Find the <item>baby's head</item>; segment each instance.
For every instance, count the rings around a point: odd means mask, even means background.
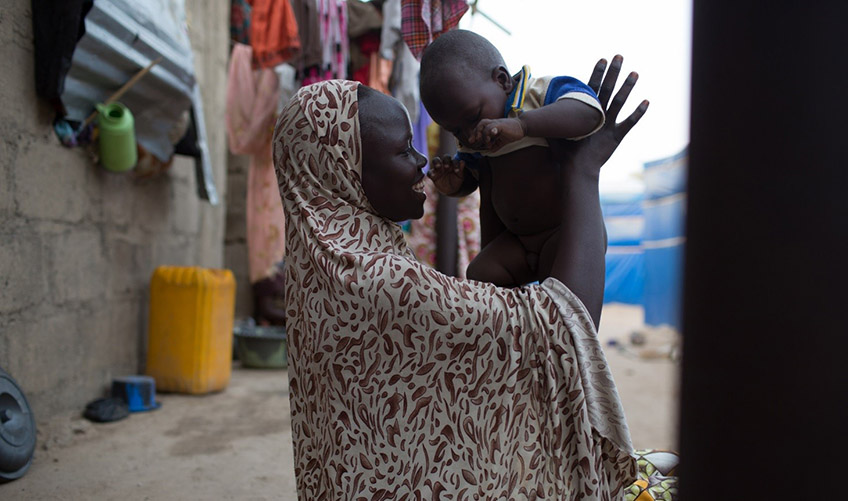
[[[513,80],[498,50],[485,38],[472,32],[464,30],[453,30],[441,35],[425,49],[421,60],[420,81],[420,92],[422,101],[433,120],[456,136],[463,145],[474,146],[467,143],[468,134],[480,120],[502,118],[507,98],[513,87]]]

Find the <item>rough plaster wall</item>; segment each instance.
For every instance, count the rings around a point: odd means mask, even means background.
[[[39,420],[67,411],[81,411],[87,401],[102,395],[113,377],[141,372],[144,364],[149,277],[159,264],[222,266],[225,206],[213,207],[197,198],[192,159],[178,157],[168,173],[154,180],[136,181],[127,175],[108,173],[94,166],[83,149],[68,150],[60,145],[51,129],[52,111],[34,92],[34,63],[30,1],[6,2],[0,13],[0,130],[0,366],[17,378]],[[226,154],[224,116],[229,1],[186,0],[198,81],[201,85],[214,174],[222,200],[226,200]]]

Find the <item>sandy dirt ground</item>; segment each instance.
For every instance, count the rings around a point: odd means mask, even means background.
[[[116,423],[95,424],[77,416],[66,416],[39,423],[38,445],[31,468],[23,478],[0,486],[0,500],[296,500],[292,455],[287,376],[284,370],[252,370],[240,368],[236,362],[231,382],[225,391],[207,396],[189,396],[159,393],[162,408],[155,411],[134,414]],[[625,408],[635,448],[675,448],[678,365],[668,354],[676,339],[673,333],[658,329],[644,330],[642,308],[609,304],[604,310],[600,332]],[[641,345],[633,345],[630,341],[633,331],[643,332],[645,339]]]

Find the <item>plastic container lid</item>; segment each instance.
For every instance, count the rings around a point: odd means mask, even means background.
[[[30,466],[36,443],[36,427],[34,417],[29,407],[27,400],[15,381],[4,371],[0,368],[0,484],[22,477]]]

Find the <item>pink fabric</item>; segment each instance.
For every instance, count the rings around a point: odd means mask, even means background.
[[[232,52],[228,78],[226,119],[230,151],[250,156],[247,189],[247,236],[250,282],[254,283],[273,274],[277,263],[282,260],[285,252],[284,239],[284,216],[271,153],[271,141],[279,95],[279,80],[273,69],[252,70],[252,49],[248,45],[235,44]]]

